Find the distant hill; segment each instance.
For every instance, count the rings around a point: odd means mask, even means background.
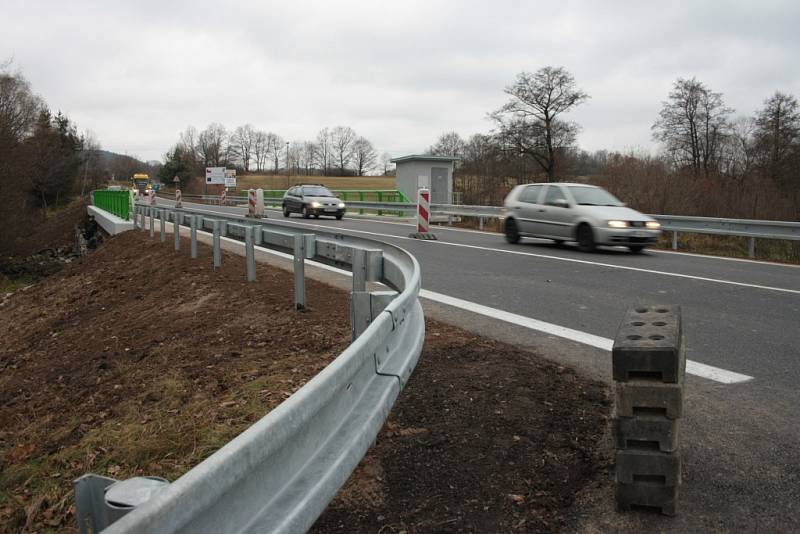
[[[120,154],[101,149],[96,151],[98,158],[98,166],[116,179],[123,180],[131,178],[134,173],[146,173],[153,177],[157,173],[160,163],[154,161],[144,162],[132,156]]]

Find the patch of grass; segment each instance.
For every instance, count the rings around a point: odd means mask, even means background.
[[[678,251],[738,258],[748,258],[749,238],[736,236],[721,236],[706,234],[697,234],[678,232]],[[788,263],[800,263],[800,242],[795,242],[784,240],[762,239],[755,239],[755,259]],[[656,248],[667,249],[672,249],[672,232],[663,232]]]
[[[312,176],[295,175],[288,177],[289,186],[301,184],[320,184],[332,189],[359,190],[390,190],[395,189],[395,178],[391,176],[338,177]],[[237,185],[240,190],[252,188],[275,189],[283,190],[287,188],[287,177],[276,175],[260,175],[252,174],[237,177]]]

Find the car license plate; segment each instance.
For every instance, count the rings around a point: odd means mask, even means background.
[[[647,237],[648,234],[646,232],[642,231],[634,231],[632,234],[633,237]]]
[[[338,210],[335,208],[325,208],[324,211],[327,212],[335,212]]]

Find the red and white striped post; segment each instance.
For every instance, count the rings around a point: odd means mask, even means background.
[[[150,198],[150,202],[149,202],[151,206],[155,206],[156,204],[156,194],[154,190],[150,190],[149,193]]]
[[[410,234],[410,237],[421,239],[435,240],[436,236],[430,232],[430,190],[425,188],[418,189],[417,204],[417,232]]]
[[[248,189],[248,217],[256,217],[256,191],[253,189]]]
[[[182,208],[182,194],[180,189],[176,189],[175,196],[175,207],[178,208]]]
[[[219,196],[219,201],[220,205],[224,205],[226,201],[226,191],[227,190],[223,189]]]

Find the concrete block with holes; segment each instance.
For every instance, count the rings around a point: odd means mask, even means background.
[[[627,311],[617,334],[612,351],[612,372],[615,382],[615,407],[614,430],[617,449],[616,460],[616,489],[617,505],[620,510],[628,510],[638,507],[655,508],[668,515],[674,515],[681,472],[678,433],[678,421],[683,415],[685,360],[685,346],[682,333],[680,307],[668,305],[641,305]]]
[[[678,492],[679,486],[661,486],[650,484],[637,483],[633,484],[618,483],[616,486],[616,498],[619,511],[628,511],[642,508],[658,510],[665,515],[672,516],[676,515]]]
[[[612,370],[614,380],[623,382],[633,380],[649,380],[667,383],[677,383],[684,372],[685,359],[682,348],[682,333],[680,307],[669,305],[644,306],[640,305],[628,310],[616,335],[612,352]]]
[[[615,417],[614,422],[614,433],[617,450],[649,450],[661,452],[673,452],[678,449],[679,433],[679,420],[660,416],[639,416],[635,417]]]
[[[676,384],[667,384],[642,380],[624,382],[617,382],[615,386],[616,412],[618,417],[648,417],[661,416],[670,419],[677,419],[683,416],[683,381]]]

